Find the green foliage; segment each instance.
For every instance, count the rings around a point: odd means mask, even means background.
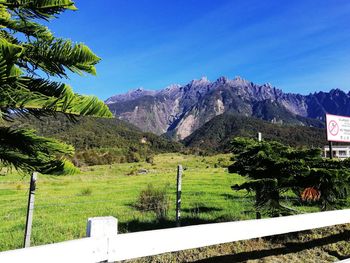
[[[151,158],[155,153],[178,152],[182,150],[182,144],[174,142],[150,133],[146,133],[141,131],[132,125],[117,119],[95,118],[86,116],[80,117],[76,117],[74,123],[61,114],[57,114],[55,118],[49,116],[38,119],[31,116],[15,120],[14,127],[36,129],[40,135],[51,137],[75,146],[76,152],[72,160],[77,166],[107,164],[130,162],[138,162],[147,158]]]
[[[150,164],[153,164],[154,162],[154,155],[152,154],[147,156],[146,157],[145,161]]]
[[[169,197],[167,191],[167,185],[163,188],[156,188],[151,184],[149,184],[146,189],[142,190],[135,205],[140,211],[149,212],[151,211],[155,213],[158,220],[162,220],[166,218],[169,209],[170,203]]]
[[[236,173],[248,177],[249,180],[245,183],[232,186],[232,190],[240,190],[244,189],[255,192],[256,198],[256,208],[267,213],[269,216],[278,216],[294,212],[281,204],[281,195],[286,192],[291,190],[299,197],[302,191],[307,188],[312,188],[321,193],[320,197],[317,201],[322,210],[330,209],[340,205],[347,199],[350,182],[350,171],[349,160],[343,161],[322,159],[321,154],[319,149],[298,149],[287,146],[277,142],[268,142],[266,141],[258,142],[252,139],[242,138],[235,138],[232,143],[232,150],[235,155],[234,162],[229,168],[229,172]]]
[[[48,139],[38,136],[32,131],[19,130],[4,128],[10,125],[7,121],[11,120],[17,116],[33,115],[37,117],[48,115],[54,116],[56,112],[60,112],[68,116],[73,115],[85,115],[101,117],[113,117],[106,105],[96,97],[90,96],[85,96],[74,93],[70,86],[64,83],[51,81],[47,77],[68,78],[68,71],[79,74],[86,73],[96,75],[95,66],[100,60],[88,47],[80,43],[73,43],[69,40],[55,38],[48,28],[39,23],[43,20],[50,20],[66,10],[77,10],[72,0],[1,0],[0,5],[0,124],[1,130],[0,161],[2,165],[11,166],[26,172],[35,170],[48,173],[56,173],[60,170],[70,172],[75,170],[72,165],[66,162],[63,156],[73,154],[73,148],[54,140]],[[19,141],[9,141],[15,139]]]
[[[264,139],[269,140],[277,141],[289,146],[296,147],[309,146],[318,147],[322,147],[326,139],[324,129],[295,125],[287,125],[275,124],[252,117],[247,117],[225,113],[214,118],[183,140],[185,145],[192,148],[196,152],[204,154],[213,154],[225,152],[231,152],[230,140],[234,137],[239,137],[256,138],[258,131],[262,133]]]
[[[35,198],[36,206],[32,237],[33,246],[85,237],[86,219],[95,216],[108,216],[112,215],[118,218],[120,231],[125,232],[143,231],[149,229],[163,228],[165,222],[157,222],[155,212],[139,212],[133,204],[137,201],[141,191],[151,183],[157,189],[162,189],[166,184],[170,202],[170,206],[167,216],[168,227],[175,226],[176,182],[175,178],[177,166],[180,162],[188,170],[184,171],[182,193],[182,206],[181,217],[182,225],[253,219],[255,215],[251,196],[246,197],[246,191],[232,191],[229,186],[244,182],[245,178],[235,174],[227,174],[226,170],[221,168],[214,168],[213,164],[217,163],[219,158],[230,159],[230,154],[202,158],[192,155],[171,154],[154,155],[154,165],[143,162],[135,164],[126,163],[82,168],[81,176],[71,175],[60,177],[53,177],[46,175],[40,175]],[[8,250],[22,247],[25,215],[28,195],[28,178],[13,171],[13,173],[0,177],[2,207],[0,211],[1,222],[0,227],[0,250]],[[297,204],[298,210],[305,212],[313,212],[318,209],[313,206],[301,206]],[[148,169],[149,173],[132,176],[126,175],[132,170]],[[83,189],[89,188],[93,191],[90,196],[81,195]],[[52,226],[60,231],[52,231]],[[205,168],[210,162],[210,168]],[[17,191],[18,187],[24,191]]]
[[[73,147],[60,143],[56,140],[38,136],[31,130],[25,130],[19,129],[15,130],[5,127],[0,127],[0,158],[1,164],[10,167],[12,166],[26,172],[29,172],[35,170],[42,173],[56,173],[64,170],[68,171],[68,170],[72,171],[72,168],[69,168],[69,163],[64,159],[63,155],[72,155],[74,151]]]
[[[90,187],[86,187],[84,188],[80,191],[80,195],[85,196],[90,196],[92,193],[92,189]]]

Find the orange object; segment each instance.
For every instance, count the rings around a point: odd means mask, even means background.
[[[303,192],[301,194],[301,199],[304,201],[318,201],[320,199],[321,193],[317,188],[311,187],[307,187],[309,188],[305,188]]]

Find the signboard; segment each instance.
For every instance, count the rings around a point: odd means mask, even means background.
[[[350,142],[350,117],[340,116],[328,114],[326,114],[327,136],[327,141],[344,142]]]

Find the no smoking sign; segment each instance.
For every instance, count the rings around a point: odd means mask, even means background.
[[[338,123],[335,120],[331,120],[328,125],[328,129],[330,133],[334,136],[336,136],[337,135],[339,131],[339,127]]]
[[[326,113],[327,134],[327,140],[329,141],[342,142],[350,142],[350,117],[327,114]]]

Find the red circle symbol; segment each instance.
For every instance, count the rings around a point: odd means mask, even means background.
[[[333,120],[329,122],[328,129],[331,135],[336,136],[338,134],[339,130],[339,126],[337,122]]]

